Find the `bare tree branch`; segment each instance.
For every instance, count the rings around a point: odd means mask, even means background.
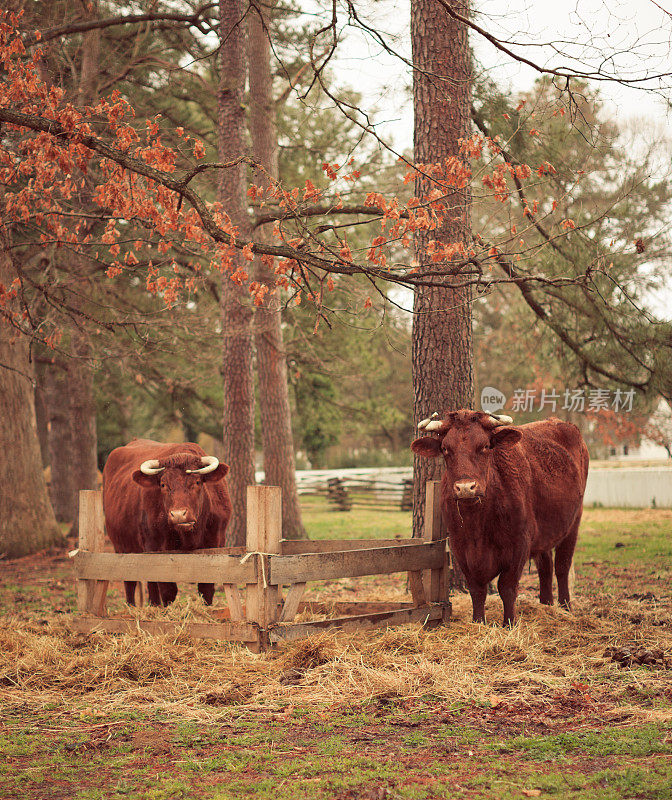
[[[160,12],[140,14],[120,15],[103,19],[93,19],[81,22],[74,22],[29,34],[24,35],[23,40],[24,46],[28,47],[39,43],[43,43],[60,37],[92,30],[124,25],[160,21],[172,21],[198,27],[202,30],[202,26],[205,19],[204,12],[217,7],[217,3],[208,3],[196,9],[192,14],[183,14],[164,12]]]

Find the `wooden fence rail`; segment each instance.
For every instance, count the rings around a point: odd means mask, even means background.
[[[99,630],[115,633],[141,630],[150,633],[185,632],[191,635],[246,643],[253,650],[265,650],[274,643],[299,639],[325,629],[368,629],[415,622],[433,625],[449,619],[450,607],[447,588],[448,556],[439,512],[439,483],[427,483],[427,523],[424,539],[295,541],[281,539],[281,493],[279,487],[259,486],[247,487],[247,539],[245,548],[215,548],[187,553],[118,554],[104,551],[105,541],[102,496],[98,491],[80,491],[79,549],[71,553],[77,585],[79,615],[72,624],[80,632]],[[189,583],[214,583],[223,585],[227,608],[213,611],[219,622],[185,622],[142,620],[129,616],[108,617],[105,602],[110,581],[123,580]],[[301,602],[307,582],[407,571],[413,603],[340,603],[332,610],[348,616],[297,623],[292,621],[301,610],[316,611],[319,604]]]

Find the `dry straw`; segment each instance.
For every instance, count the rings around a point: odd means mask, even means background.
[[[458,596],[454,604],[454,621],[448,626],[426,632],[417,626],[353,634],[325,633],[306,641],[283,645],[268,654],[256,655],[239,646],[205,640],[192,640],[181,633],[159,636],[94,634],[89,637],[71,632],[64,621],[4,617],[0,631],[0,702],[87,709],[93,716],[131,707],[157,707],[186,717],[206,720],[234,714],[293,706],[357,704],[380,696],[406,698],[432,696],[439,702],[480,701],[496,696],[523,700],[553,695],[586,682],[618,703],[627,701],[626,685],[636,685],[643,692],[660,692],[670,672],[654,668],[623,669],[603,656],[607,647],[650,648],[672,653],[672,633],[666,625],[667,609],[642,608],[642,604],[619,600],[617,609],[607,598],[600,603],[579,600],[573,613],[520,599],[520,622],[511,630],[469,623],[469,598]],[[144,608],[139,614],[182,621],[210,619],[209,612],[197,599],[186,597],[167,610]],[[489,619],[500,619],[501,607],[497,598],[488,600]],[[615,681],[617,674],[628,680]]]

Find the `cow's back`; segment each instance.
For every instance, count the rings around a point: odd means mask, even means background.
[[[564,535],[581,512],[588,471],[589,458],[587,448],[579,430],[575,425],[553,418],[524,425],[518,427],[523,436],[519,446],[522,450],[529,468],[529,484],[526,488],[538,529],[536,539],[532,544],[532,551],[548,549],[549,541],[555,544],[558,537]]]

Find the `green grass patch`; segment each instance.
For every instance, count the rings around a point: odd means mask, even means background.
[[[503,743],[488,745],[489,749],[496,750],[501,753],[524,752],[528,758],[541,761],[573,757],[577,754],[592,757],[601,757],[619,755],[627,755],[633,757],[640,757],[653,754],[672,754],[672,741],[666,741],[665,732],[670,728],[652,724],[639,727],[567,732],[548,736],[521,736],[511,737]]]

